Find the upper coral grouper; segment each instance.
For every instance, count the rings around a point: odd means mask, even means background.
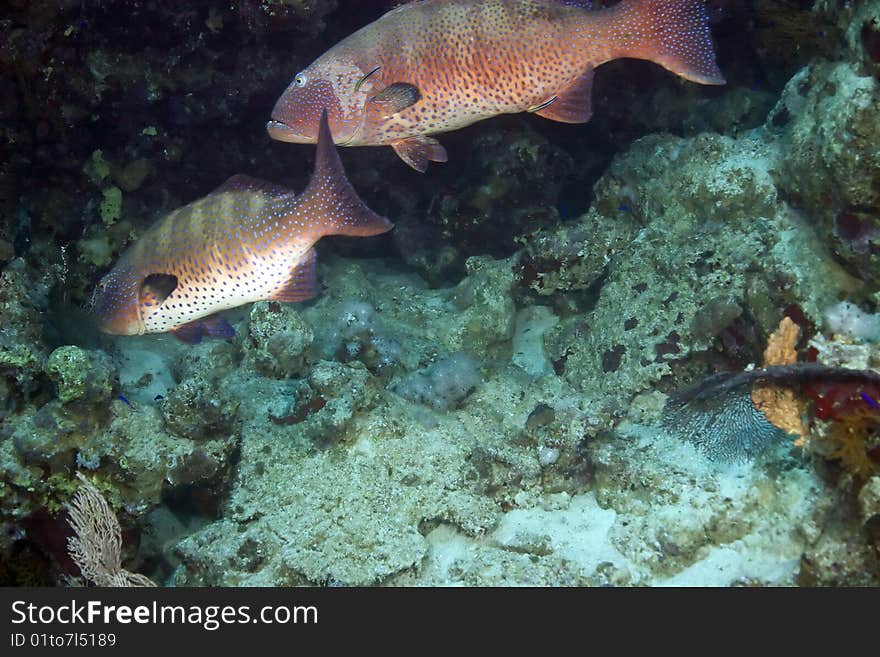
[[[231,337],[233,329],[214,313],[258,300],[303,301],[317,294],[315,242],[327,235],[373,236],[392,229],[391,222],[366,208],[346,179],[324,113],[316,123],[320,126],[315,167],[309,186],[299,198],[290,191],[246,176],[234,176],[212,194],[175,211],[157,222],[121,257],[114,269],[101,280],[93,298],[93,307],[100,329],[109,334],[130,335],[171,331],[184,341],[197,341],[203,336]]]
[[[715,61],[704,0],[623,0],[611,8],[592,11],[584,3],[567,0],[417,0],[396,8],[337,44],[299,74],[277,102],[267,128],[273,139],[299,143],[315,143],[317,117],[326,106],[336,143],[349,146],[390,145],[411,167],[424,172],[429,161],[446,162],[446,150],[430,135],[450,131],[499,114],[528,111],[558,122],[583,123],[591,118],[591,90],[595,68],[608,61],[625,57],[651,60],[682,77],[701,84],[724,84],[724,79]]]

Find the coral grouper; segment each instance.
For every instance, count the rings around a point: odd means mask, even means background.
[[[425,171],[429,161],[445,162],[446,150],[430,135],[454,130],[495,115],[528,111],[559,122],[584,123],[591,118],[591,90],[595,68],[606,62],[627,57],[653,61],[684,78],[702,84],[724,84],[724,79],[716,64],[703,0],[623,0],[609,9],[590,10],[586,3],[561,0],[419,0],[400,6],[337,44],[296,76],[276,104],[266,129],[275,140],[299,143],[315,143],[318,114],[326,107],[335,139],[340,146],[390,145],[404,161],[417,170]]]
[[[162,218],[123,255],[112,271],[101,280],[93,298],[93,310],[102,332],[127,335],[172,331],[184,341],[196,341],[204,335],[231,337],[232,329],[214,313],[258,300],[301,301],[314,297],[317,291],[315,242],[327,235],[373,236],[391,230],[391,222],[367,209],[348,182],[335,149],[325,114],[321,116],[315,169],[308,187],[300,197],[285,189],[245,176],[235,176],[213,193]]]

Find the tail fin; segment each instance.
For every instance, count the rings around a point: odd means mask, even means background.
[[[619,56],[649,60],[686,79],[700,84],[715,85],[725,84],[725,79],[717,65],[709,27],[709,15],[704,0],[623,0],[612,8],[623,45]]]
[[[394,226],[388,219],[373,212],[365,205],[349,182],[347,178],[333,141],[327,119],[327,113],[325,109],[322,114],[317,144],[317,150],[315,166],[309,185],[301,197],[304,205],[314,217],[313,221],[322,226],[321,232],[326,235],[371,236],[389,231]]]

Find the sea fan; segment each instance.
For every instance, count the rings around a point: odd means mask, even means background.
[[[753,405],[749,388],[742,388],[728,391],[717,396],[671,397],[667,404],[663,418],[663,424],[670,432],[693,444],[711,460],[735,462],[748,460],[754,458],[786,434],[775,426]]]
[[[813,390],[818,383],[824,388],[838,384],[860,384],[871,387],[880,384],[880,374],[870,370],[856,370],[826,366],[814,363],[798,363],[787,365],[772,366],[745,372],[720,374],[709,377],[697,385],[673,393],[667,402],[662,422],[665,428],[673,434],[695,445],[712,460],[734,461],[752,458],[785,435],[754,404],[752,390],[769,384],[807,391]]]

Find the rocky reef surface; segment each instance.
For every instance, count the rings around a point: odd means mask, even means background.
[[[0,49],[4,156],[0,176],[0,578],[5,584],[59,583],[76,573],[65,551],[67,504],[84,472],[116,510],[125,530],[127,567],[172,585],[504,585],[875,585],[880,583],[880,422],[869,403],[859,419],[861,468],[826,446],[836,430],[832,422],[814,417],[808,446],[783,434],[755,459],[732,463],[695,447],[658,425],[668,393],[713,374],[761,365],[765,344],[784,316],[800,326],[799,355],[833,365],[880,371],[877,323],[880,275],[880,2],[711,2],[726,88],[709,89],[683,83],[643,62],[616,62],[599,70],[593,123],[571,127],[527,117],[502,117],[445,137],[453,163],[422,176],[404,169],[389,149],[349,149],[342,153],[351,180],[369,204],[398,224],[392,237],[319,243],[321,294],[306,305],[263,302],[229,312],[236,338],[184,346],[168,335],[118,339],[96,334],[78,309],[121,250],[158,216],[209,191],[234,172],[257,175],[301,189],[310,169],[311,149],[268,142],[262,127],[272,103],[297,67],[355,28],[345,0],[299,3],[278,0],[170,10],[155,3],[130,2],[128,22],[113,21],[120,3],[13,2],[2,22],[10,37]],[[371,2],[358,7],[377,16],[394,3]],[[843,300],[852,308],[829,314]]]

